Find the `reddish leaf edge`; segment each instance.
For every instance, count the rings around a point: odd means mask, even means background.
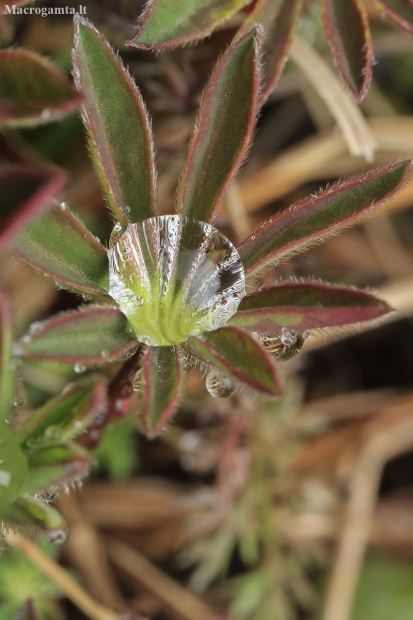
[[[66,174],[62,171],[55,168],[50,168],[21,164],[23,165],[15,164],[0,169],[0,176],[5,172],[9,173],[26,174],[32,176],[45,177],[45,182],[34,194],[30,199],[26,200],[19,209],[17,214],[13,217],[12,221],[0,235],[0,249],[6,247],[21,228],[44,208],[46,208],[53,198],[61,192],[67,180]]]
[[[131,333],[131,340],[122,347],[117,349],[107,357],[98,356],[85,358],[86,357],[68,355],[64,356],[27,352],[24,349],[24,344],[35,338],[37,329],[41,326],[40,333],[44,333],[45,330],[63,325],[71,321],[74,317],[84,313],[90,315],[94,313],[99,314],[109,312],[121,315],[126,319],[125,315],[116,307],[112,306],[89,305],[87,306],[81,306],[77,309],[61,313],[36,325],[36,332],[30,332],[24,335],[13,344],[13,356],[30,359],[48,360],[71,364],[81,363],[88,366],[101,366],[116,361],[127,359],[135,352],[139,344],[134,334]]]

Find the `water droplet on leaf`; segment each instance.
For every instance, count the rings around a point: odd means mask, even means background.
[[[46,536],[49,541],[50,542],[54,544],[60,544],[64,543],[67,538],[68,534],[68,529],[67,527],[63,527],[58,529],[47,532]]]
[[[108,252],[110,271],[110,286],[109,293],[116,301],[134,329],[138,341],[151,346],[165,346],[182,343],[190,337],[224,326],[235,313],[242,298],[245,294],[245,279],[243,267],[238,252],[228,239],[212,226],[206,223],[175,215],[155,217],[127,227],[124,233],[116,237],[111,237],[111,246]]]
[[[220,372],[213,370],[207,375],[206,380],[206,387],[210,395],[215,398],[227,398],[233,395],[235,391],[235,387],[232,381],[227,377]]]
[[[85,365],[80,363],[76,363],[74,366],[74,372],[80,374],[86,371],[86,367]]]

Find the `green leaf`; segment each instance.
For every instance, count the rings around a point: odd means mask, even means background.
[[[108,473],[110,479],[115,480],[123,480],[130,477],[138,462],[136,447],[135,418],[131,416],[126,416],[106,426],[102,439],[96,448],[93,452],[94,459],[94,463],[97,463],[97,468],[99,472],[103,470]]]
[[[67,528],[66,523],[63,518],[55,508],[48,504],[27,494],[21,494],[9,508],[6,513],[6,519],[17,525],[32,526],[39,528],[45,532],[49,540],[59,542],[63,541],[67,534]]]
[[[230,18],[246,5],[250,4],[252,0],[181,0],[175,3],[168,0],[150,0],[147,4],[137,31],[136,35],[128,44],[142,49],[157,50],[182,45],[199,40],[209,35],[219,26]]]
[[[281,392],[282,388],[274,362],[260,344],[251,336],[245,332],[235,327],[224,327],[217,330],[203,333],[202,337],[189,339],[185,344],[185,348],[202,361],[215,367],[250,387],[268,396],[278,396]]]
[[[94,164],[110,208],[123,227],[130,223],[135,223],[156,215],[154,157],[151,128],[143,100],[134,82],[102,35],[89,23],[77,18],[75,32],[74,71],[76,84],[85,96],[83,111],[84,121],[88,132]]]
[[[0,51],[0,126],[20,127],[37,125],[61,119],[62,117],[78,108],[82,101],[82,96],[73,86],[52,64],[33,52],[21,49],[6,49]]]
[[[387,18],[411,34],[413,34],[413,7],[412,3],[405,0],[374,0],[374,3],[379,13]]]
[[[288,57],[288,52],[291,45],[294,33],[303,2],[302,0],[258,0],[253,10],[241,26],[237,33],[237,38],[245,34],[256,24],[262,25],[264,35],[261,48],[264,67],[264,78],[260,98],[262,103],[266,100],[270,93],[277,85]]]
[[[179,186],[176,211],[181,214],[190,218],[207,222],[212,219],[215,210],[222,200],[233,177],[239,169],[252,136],[257,112],[257,95],[259,83],[257,46],[254,34],[250,33],[233,44],[222,57],[216,66],[204,93],[198,117],[190,144],[186,164],[181,177]]]
[[[0,248],[5,247],[21,228],[42,209],[50,203],[52,198],[62,190],[66,180],[66,175],[58,169],[24,164],[14,164],[0,167],[0,216],[6,220],[0,233]]]
[[[12,246],[17,255],[32,267],[44,274],[52,277],[59,285],[82,294],[93,294],[98,295],[107,292],[109,286],[108,263],[107,254],[105,248],[65,206],[54,203],[49,209],[26,225],[14,240]]]
[[[337,68],[353,94],[357,101],[361,101],[367,92],[371,77],[373,54],[372,45],[367,12],[361,0],[320,0],[322,16],[325,31]]]
[[[0,467],[0,518],[4,518],[6,511],[11,503],[20,491],[24,481],[28,475],[27,461],[20,447],[16,436],[4,422],[0,422],[0,454],[1,458]]]
[[[11,309],[7,298],[0,290],[0,396],[0,422],[5,421],[10,415],[14,395],[15,381],[15,364],[11,356],[12,341]]]
[[[73,442],[59,443],[42,447],[32,451],[28,457],[29,476],[23,489],[25,493],[35,494],[52,487],[61,486],[84,478],[88,475],[92,461],[92,457],[85,448]]]
[[[63,393],[47,401],[45,405],[33,412],[31,416],[23,423],[17,432],[17,436],[24,450],[40,446],[73,439],[82,433],[105,412],[107,403],[105,381],[99,376],[85,382],[79,382],[66,387]]]
[[[141,414],[146,434],[153,438],[161,432],[177,408],[182,390],[184,373],[177,346],[169,347],[147,347],[142,359],[141,382],[142,401]]]
[[[307,248],[313,243],[319,242],[343,228],[352,224],[374,207],[382,204],[397,192],[411,173],[411,161],[402,161],[371,171],[360,177],[354,177],[343,182],[339,182],[317,196],[307,198],[289,209],[272,218],[241,244],[238,250],[247,275],[249,276],[268,266],[275,261],[278,263]]]
[[[367,292],[350,288],[314,282],[287,282],[248,295],[241,301],[237,314],[230,319],[229,324],[242,328],[267,333],[274,333],[285,327],[300,331],[308,329],[338,326],[373,320],[391,311],[390,307],[382,300]]]
[[[100,364],[110,362],[131,355],[138,345],[136,339],[132,333],[126,318],[118,309],[110,306],[91,306],[62,314],[42,323],[37,323],[35,331],[28,334],[17,342],[14,354],[36,359],[45,359],[76,364]]]

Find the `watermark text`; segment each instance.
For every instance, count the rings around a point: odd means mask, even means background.
[[[24,7],[12,5],[12,6],[5,4],[5,14],[20,15],[39,15],[43,17],[51,15],[87,15],[87,6],[81,5],[77,8],[67,6],[63,7],[42,7],[24,6]]]

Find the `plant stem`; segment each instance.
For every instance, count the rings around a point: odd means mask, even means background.
[[[97,602],[60,567],[57,563],[42,552],[34,543],[20,535],[10,532],[4,534],[7,542],[12,546],[18,549],[46,575],[53,580],[67,597],[88,616],[93,620],[120,620],[125,617],[120,615]]]

